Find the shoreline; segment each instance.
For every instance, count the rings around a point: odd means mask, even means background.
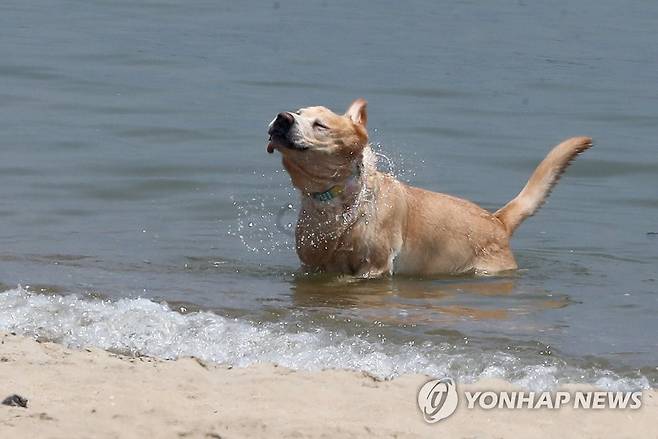
[[[192,437],[225,438],[264,437],[395,437],[399,438],[436,437],[447,434],[451,437],[571,437],[588,438],[607,437],[612,430],[620,437],[655,437],[655,418],[658,414],[658,394],[655,389],[643,391],[642,408],[635,410],[587,410],[564,407],[559,410],[533,409],[467,409],[462,397],[454,415],[435,424],[425,423],[417,406],[417,391],[429,378],[421,375],[406,375],[385,382],[362,373],[340,370],[313,372],[296,371],[268,364],[237,368],[207,363],[192,357],[172,361],[143,357],[128,357],[97,349],[72,350],[55,343],[43,343],[18,335],[0,334],[0,400],[14,393],[28,399],[28,408],[0,406],[0,428],[7,436],[129,438],[150,435],[168,438]],[[511,390],[514,386],[501,380],[484,380],[474,384],[458,385],[460,391]],[[566,390],[584,390],[592,387],[568,385]]]

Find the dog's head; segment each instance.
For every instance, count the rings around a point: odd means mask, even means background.
[[[270,140],[266,150],[272,154],[276,148],[282,155],[284,166],[291,176],[294,185],[304,191],[311,192],[326,190],[328,184],[349,176],[353,170],[353,163],[361,157],[361,153],[368,143],[368,136],[366,128],[367,118],[366,101],[360,98],[354,101],[345,113],[340,115],[322,106],[303,108],[297,111],[279,113],[269,126],[268,132]]]

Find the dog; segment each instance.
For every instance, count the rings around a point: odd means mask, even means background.
[[[341,116],[322,106],[308,107],[292,112],[280,112],[269,125],[267,152],[281,152],[283,165],[301,196],[301,207],[295,232],[296,250],[304,270],[311,272],[329,272],[371,278],[395,274],[430,276],[436,275],[495,274],[518,268],[508,242],[520,224],[539,209],[566,168],[575,157],[593,145],[590,137],[572,137],[554,147],[535,170],[525,186],[517,196],[493,214],[467,200],[406,185],[390,175],[377,170],[375,155],[370,146],[367,129],[367,102],[359,97]]]

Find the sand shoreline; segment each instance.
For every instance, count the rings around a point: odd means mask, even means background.
[[[170,361],[125,357],[97,349],[72,350],[53,343],[39,343],[27,337],[0,334],[0,400],[14,393],[29,399],[27,408],[0,405],[0,430],[2,437],[97,438],[136,438],[150,436],[161,438],[200,437],[216,438],[275,437],[477,437],[616,437],[658,437],[654,421],[658,413],[658,398],[655,390],[644,391],[642,408],[637,410],[589,410],[565,408],[558,410],[466,409],[464,400],[452,417],[432,425],[424,423],[416,404],[417,391],[428,378],[420,375],[407,375],[388,381],[380,381],[361,373],[336,370],[317,372],[294,371],[272,365],[262,365],[239,368],[210,364],[191,358]],[[511,389],[510,384],[497,380],[461,386],[460,390]]]

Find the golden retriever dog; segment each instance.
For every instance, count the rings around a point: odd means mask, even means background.
[[[279,150],[283,165],[291,177],[292,183],[301,193],[301,207],[295,232],[297,253],[306,271],[340,273],[363,277],[378,277],[395,273],[423,275],[491,274],[518,268],[508,242],[516,228],[539,209],[571,160],[593,144],[589,137],[573,137],[557,145],[537,167],[520,193],[498,211],[491,213],[466,200],[409,186],[377,170],[375,154],[369,145],[367,129],[367,102],[357,98],[343,115],[339,115],[322,106],[303,108],[297,111],[279,113],[269,126],[270,140],[266,150],[270,153]]]

